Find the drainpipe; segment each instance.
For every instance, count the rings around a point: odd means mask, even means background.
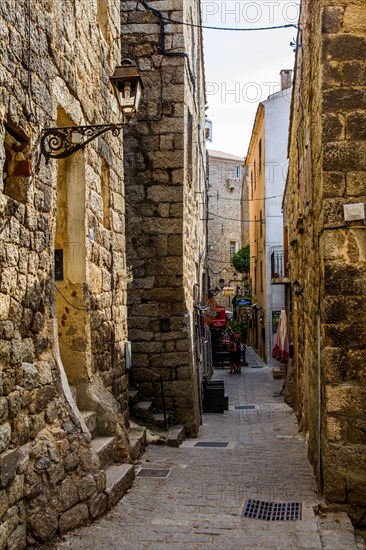
[[[112,241],[111,239],[110,246],[111,266],[110,270],[111,280],[111,305],[110,309],[111,313],[111,336],[110,347],[112,367],[112,393],[115,398],[119,397],[118,396],[118,392],[116,376],[116,361],[115,338],[115,328],[114,313],[115,291],[115,286],[114,263],[114,250]]]
[[[317,357],[318,391],[318,481],[321,492],[323,488],[322,473],[322,464],[321,441],[322,413],[321,412],[322,405],[321,374],[321,336],[320,309],[318,309],[317,318],[317,340],[318,338],[317,347]]]

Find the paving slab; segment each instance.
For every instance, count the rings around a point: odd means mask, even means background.
[[[230,375],[224,370],[216,371],[215,378],[225,380],[225,390],[229,396],[230,410],[222,414],[205,414],[199,436],[194,440],[187,439],[179,448],[151,445],[140,459],[139,467],[171,470],[167,479],[137,477],[131,489],[107,515],[93,524],[70,533],[52,547],[56,549],[73,548],[80,550],[122,550],[181,549],[270,550],[324,550],[332,544],[347,544],[344,550],[357,550],[352,527],[348,521],[337,522],[337,514],[324,515],[324,508],[320,519],[317,513],[322,501],[317,489],[313,473],[306,455],[306,444],[299,430],[294,413],[283,401],[283,397],[273,397],[281,390],[283,382],[272,378],[272,370],[249,348],[247,352],[248,367],[242,368],[241,374]],[[302,502],[302,518],[297,521],[266,521],[241,517],[245,501],[249,499],[280,503]],[[229,443],[225,448],[202,448],[194,446],[197,441]],[[254,409],[236,409],[236,407],[254,404]]]

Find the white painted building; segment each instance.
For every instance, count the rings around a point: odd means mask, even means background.
[[[281,71],[281,90],[271,95],[259,104],[254,125],[245,165],[248,173],[251,262],[251,273],[253,301],[257,306],[253,311],[251,342],[268,364],[276,363],[271,356],[277,326],[276,321],[277,315],[284,306],[284,284],[271,284],[271,256],[274,251],[283,251],[283,231],[282,200],[287,173],[287,153],[289,118],[291,101],[291,71]]]

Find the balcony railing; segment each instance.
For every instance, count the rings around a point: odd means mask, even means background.
[[[271,284],[283,284],[289,281],[288,256],[288,251],[283,249],[277,249],[272,252],[271,257]]]

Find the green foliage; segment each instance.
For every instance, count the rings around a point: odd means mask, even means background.
[[[240,273],[248,273],[250,270],[250,247],[248,243],[247,245],[243,247],[231,257],[231,262],[235,270]]]
[[[232,320],[227,323],[226,329],[231,331],[234,334],[239,333],[242,340],[242,341],[246,342],[247,341],[248,333],[248,326],[247,322],[241,321]]]

